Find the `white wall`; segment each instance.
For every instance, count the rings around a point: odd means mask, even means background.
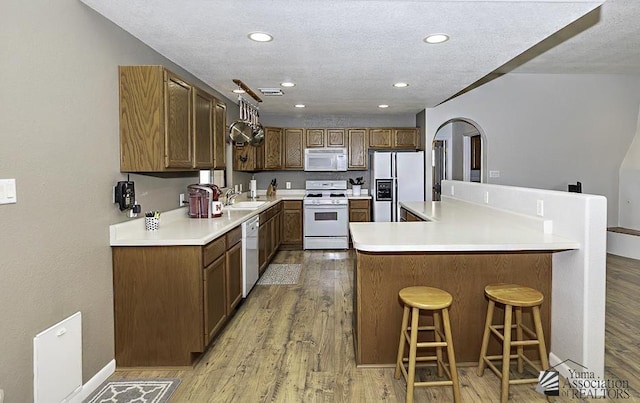
[[[465,117],[477,122],[486,136],[487,170],[500,170],[500,178],[487,178],[490,183],[566,191],[568,183],[582,182],[584,193],[604,195],[608,200],[608,226],[618,225],[618,178],[619,168],[636,131],[640,98],[640,76],[585,75],[507,74],[448,102],[426,111],[426,147],[429,152],[435,131],[442,123],[453,118]],[[431,177],[426,175],[426,188],[431,188]],[[430,166],[431,153],[427,152],[427,166]]]
[[[618,225],[622,227],[638,230],[640,230],[640,113],[639,113],[635,137],[625,157],[620,169],[619,178],[620,183],[619,188],[619,220]]]

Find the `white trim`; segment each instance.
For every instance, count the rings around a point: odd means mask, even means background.
[[[87,383],[83,385],[82,389],[79,394],[76,394],[68,403],[80,403],[88,397],[92,393],[105,381],[115,372],[116,364],[115,359],[112,359],[111,361],[90,379]]]
[[[559,372],[565,379],[571,378],[569,370],[572,369],[576,370],[565,363],[566,360],[561,360],[558,356],[553,353],[549,353],[549,365]],[[587,389],[583,389],[584,393],[588,391],[588,398],[596,397],[601,398],[607,396],[606,389],[600,388],[591,388]],[[577,370],[581,370],[579,367]],[[562,397],[562,391],[561,394]]]
[[[607,233],[607,252],[619,256],[640,260],[640,236],[626,234],[609,231]]]

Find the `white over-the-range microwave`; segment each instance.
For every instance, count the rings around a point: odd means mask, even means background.
[[[304,171],[347,171],[347,148],[305,148]]]

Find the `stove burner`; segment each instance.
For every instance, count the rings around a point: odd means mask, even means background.
[[[332,193],[331,192],[330,197],[346,197],[344,193]]]
[[[305,197],[310,197],[314,198],[318,197],[322,197],[322,194],[320,193],[310,193]]]

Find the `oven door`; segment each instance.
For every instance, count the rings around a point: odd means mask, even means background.
[[[338,236],[343,237],[348,235],[348,206],[344,205],[304,205],[304,235],[307,237],[325,237]]]

